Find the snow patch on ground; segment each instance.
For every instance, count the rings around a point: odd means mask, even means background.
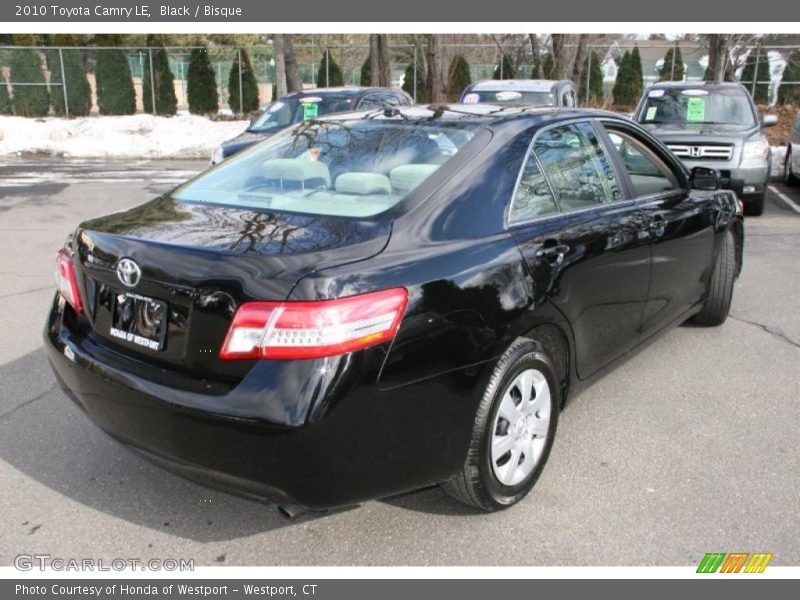
[[[38,153],[70,157],[99,158],[163,158],[208,159],[218,144],[241,133],[249,124],[245,121],[212,121],[204,117],[193,115],[180,115],[173,117],[160,117],[144,114],[127,116],[103,116],[72,119],[54,118],[33,119],[9,116],[0,116],[0,155],[27,153]]]
[[[786,146],[772,146],[772,154],[771,177],[782,177],[784,172],[784,164],[787,148]]]

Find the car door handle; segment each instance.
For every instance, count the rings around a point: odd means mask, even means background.
[[[538,258],[546,259],[555,264],[560,264],[569,250],[569,245],[561,244],[558,240],[552,239],[546,239],[540,248],[536,250],[535,255]]]

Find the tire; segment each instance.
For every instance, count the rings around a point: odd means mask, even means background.
[[[727,318],[731,303],[736,270],[736,254],[735,241],[731,231],[726,231],[722,240],[722,244],[716,257],[711,278],[709,283],[707,295],[701,310],[694,318],[695,323],[707,326],[717,326],[723,324]]]
[[[789,186],[793,186],[798,185],[800,181],[796,175],[792,171],[791,166],[792,162],[791,155],[791,147],[787,151],[784,166],[784,174],[783,181],[785,185]]]
[[[744,214],[748,216],[758,216],[762,215],[765,209],[767,190],[766,183],[764,190],[760,193],[744,201]]]
[[[465,504],[489,512],[505,509],[519,502],[533,488],[547,461],[555,436],[561,401],[559,381],[551,360],[538,344],[524,338],[518,338],[499,361],[493,372],[477,410],[468,451],[463,467],[455,477],[441,486],[447,494]],[[528,400],[523,391],[528,383],[531,390]],[[492,443],[499,449],[493,455]]]

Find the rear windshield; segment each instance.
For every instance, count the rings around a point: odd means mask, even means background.
[[[469,104],[480,103],[500,103],[533,104],[547,106],[555,106],[556,99],[554,94],[546,91],[533,91],[499,90],[489,91],[483,90],[466,93],[461,102]]]
[[[474,135],[476,125],[458,122],[375,120],[312,121],[303,123],[226,160],[175,191],[172,196],[178,200],[303,213],[349,217],[364,217],[377,214],[394,206],[461,150]]]
[[[285,98],[271,103],[249,127],[249,131],[262,132],[275,131],[307,119],[325,115],[353,110],[354,106],[354,98],[350,96],[336,96],[324,95],[316,96],[311,95],[299,97]]]
[[[706,89],[699,88],[651,89],[638,115],[638,122],[647,125],[676,125],[685,127],[708,125],[722,126],[727,129],[744,129],[754,127],[756,122],[749,97],[744,90],[732,88]]]

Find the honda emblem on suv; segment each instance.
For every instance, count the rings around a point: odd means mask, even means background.
[[[117,263],[116,272],[117,276],[121,283],[127,287],[132,288],[137,286],[141,277],[141,270],[138,264],[130,258],[123,258]]]
[[[698,158],[702,156],[703,155],[703,151],[701,147],[696,146],[692,146],[688,148],[688,153],[690,157],[694,158]]]

